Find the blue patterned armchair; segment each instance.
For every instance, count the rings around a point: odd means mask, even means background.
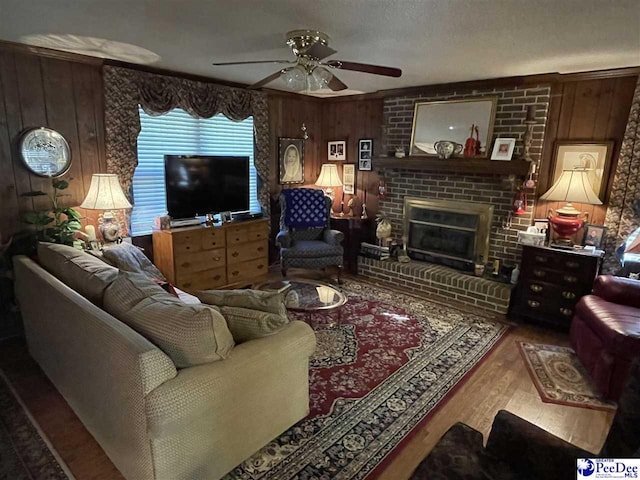
[[[330,215],[332,202],[321,190],[316,189],[298,188],[283,191],[280,196],[281,215],[280,220],[280,231],[276,237],[276,243],[280,248],[280,257],[282,273],[284,277],[289,267],[316,269],[332,266],[338,267],[338,283],[342,268],[344,251],[341,243],[344,237],[343,233],[329,228]]]

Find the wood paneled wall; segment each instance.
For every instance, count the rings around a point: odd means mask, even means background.
[[[609,176],[607,180],[607,191],[604,205],[600,206],[581,204],[575,204],[576,208],[589,214],[589,223],[604,224],[608,197],[615,172],[618,157],[638,76],[632,75],[619,77],[598,79],[569,81],[553,84],[551,102],[545,138],[537,191],[540,196],[552,186],[552,173],[554,169],[555,140],[595,141],[602,140],[614,140],[614,145]],[[535,210],[535,218],[544,218],[550,208],[555,209],[561,207],[565,202],[554,202],[538,201]]]
[[[65,137],[70,146],[72,159],[71,168],[62,178],[70,181],[69,196],[62,199],[62,203],[67,206],[77,206],[82,202],[90,184],[92,174],[105,171],[103,104],[103,93],[100,60],[93,64],[80,63],[21,52],[0,46],[0,232],[5,238],[23,227],[20,222],[20,215],[27,211],[50,208],[50,202],[44,197],[29,198],[20,196],[25,192],[33,190],[51,191],[51,180],[31,174],[24,166],[18,154],[18,143],[22,132],[33,127],[49,127],[58,131]]]

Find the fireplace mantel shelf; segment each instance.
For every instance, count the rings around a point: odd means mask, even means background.
[[[516,159],[509,161],[493,161],[488,159],[456,158],[445,160],[434,157],[418,156],[408,156],[403,158],[385,157],[374,157],[373,162],[373,167],[375,170],[384,169],[408,169],[428,171],[443,173],[471,173],[491,175],[513,175],[525,177],[529,171],[530,163],[524,160]]]

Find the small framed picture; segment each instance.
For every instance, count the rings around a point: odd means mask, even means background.
[[[583,246],[593,246],[597,249],[600,249],[603,244],[606,231],[606,227],[601,225],[585,224],[584,229],[584,233]]]
[[[230,211],[222,211],[224,212],[220,212],[220,215],[222,223],[228,223],[232,221],[232,216]]]
[[[372,168],[373,139],[360,139],[358,147],[358,169],[362,171],[370,171]]]
[[[534,219],[534,226],[538,229],[540,233],[544,233],[546,234],[549,228],[549,220],[545,218],[537,218],[539,219]]]
[[[513,153],[515,147],[516,139],[512,138],[497,138],[495,141],[494,146],[491,157],[491,160],[510,161],[512,157]]]
[[[332,141],[328,142],[328,160],[339,161],[346,161],[346,141],[342,140],[340,141]]]
[[[279,184],[299,184],[304,182],[304,140],[301,138],[279,138]]]
[[[344,164],[343,167],[343,190],[344,194],[353,195],[355,190],[355,164]]]

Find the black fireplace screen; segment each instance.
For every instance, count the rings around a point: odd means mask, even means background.
[[[474,260],[476,230],[460,230],[446,226],[411,222],[409,228],[409,249],[416,249],[421,251],[444,255],[469,260]]]

